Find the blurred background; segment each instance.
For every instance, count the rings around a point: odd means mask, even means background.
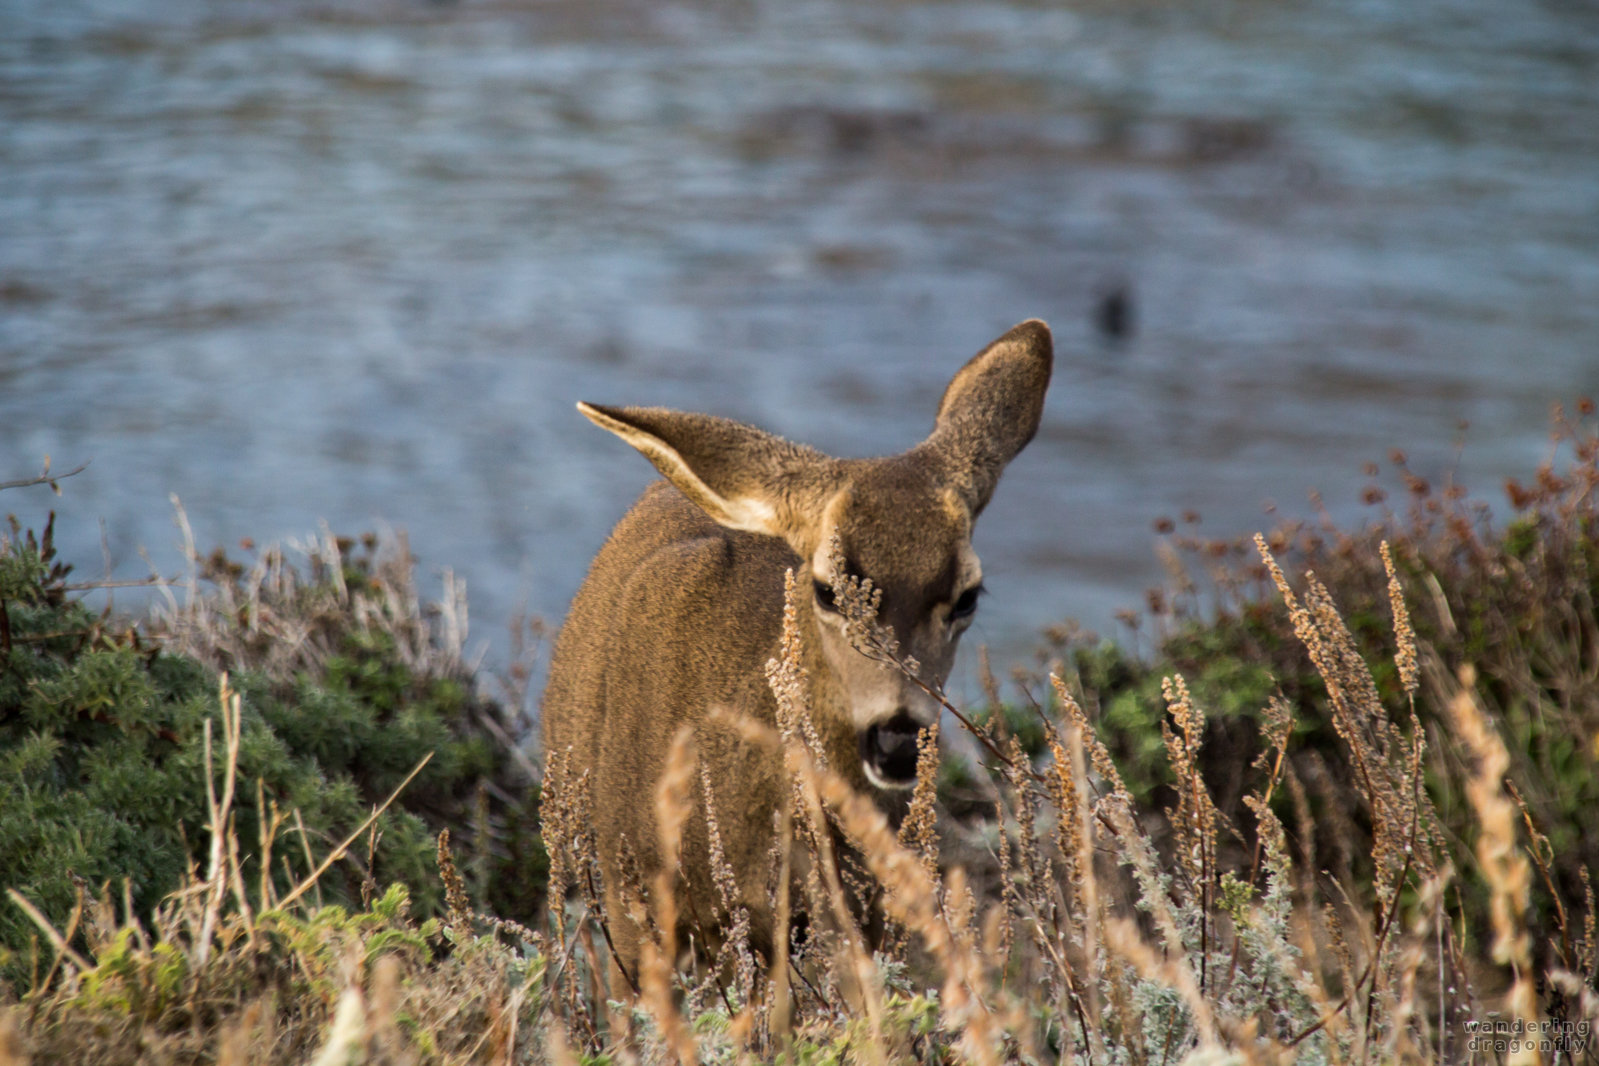
[[[977,530],[990,590],[968,644],[990,643],[999,662],[1025,657],[1042,627],[1072,616],[1106,634],[1161,576],[1151,523],[1192,509],[1204,535],[1238,535],[1310,509],[1313,488],[1339,520],[1359,520],[1365,465],[1403,448],[1414,471],[1496,497],[1504,476],[1528,476],[1546,450],[1549,404],[1599,390],[1599,9],[1587,2],[1470,0],[1091,2],[1068,5],[976,0],[583,0],[321,3],[292,0],[3,0],[0,4],[0,481],[93,460],[56,501],[37,488],[0,501],[32,525],[54,504],[63,557],[100,577],[102,528],[116,577],[182,570],[169,493],[182,498],[199,546],[403,527],[426,575],[449,567],[467,580],[474,635],[503,659],[507,621],[524,609],[558,622],[595,549],[653,472],[643,459],[575,414],[575,401],[659,404],[736,416],[840,455],[889,454],[920,440],[951,372],[1014,321],[1038,315],[1056,329],[1057,369],[1040,436],[1011,468]]]

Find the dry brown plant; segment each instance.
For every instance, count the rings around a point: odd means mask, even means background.
[[[1513,1019],[1531,1033],[1537,1032],[1540,1017],[1525,920],[1531,884],[1531,864],[1516,843],[1516,805],[1504,794],[1503,779],[1510,760],[1504,744],[1473,695],[1476,673],[1468,667],[1461,670],[1458,690],[1449,707],[1457,733],[1477,762],[1477,771],[1467,788],[1481,826],[1475,851],[1482,872],[1491,889],[1492,959],[1511,970],[1513,981],[1506,1005]],[[1524,1045],[1510,1055],[1511,1066],[1531,1066],[1542,1061],[1536,1048]]]
[[[676,936],[679,925],[677,881],[677,867],[684,825],[692,809],[692,788],[696,764],[692,732],[686,728],[677,733],[667,759],[667,768],[656,791],[655,804],[663,862],[650,894],[654,923],[659,939],[645,937],[642,943],[639,980],[643,1001],[660,1030],[669,1049],[681,1066],[692,1066],[699,1061],[697,1042],[674,1003],[672,990],[678,947]]]
[[[916,780],[907,814],[899,829],[897,838],[900,845],[917,854],[935,885],[939,889],[936,796],[938,767],[940,758],[938,725],[934,724],[920,731],[917,744],[918,752]]]
[[[1401,584],[1395,569],[1388,540],[1380,542],[1380,552],[1388,580],[1387,590],[1392,613],[1396,644],[1395,662],[1406,695],[1413,701],[1420,682],[1416,635],[1412,627]]]

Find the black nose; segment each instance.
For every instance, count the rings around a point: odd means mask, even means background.
[[[886,782],[897,785],[911,784],[916,776],[918,734],[921,728],[907,713],[901,712],[886,721],[874,724],[860,736],[862,759]]]

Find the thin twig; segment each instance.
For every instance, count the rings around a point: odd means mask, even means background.
[[[278,902],[278,910],[287,907],[317,883],[321,875],[335,862],[342,858],[350,846],[391,806],[401,793],[433,757],[434,752],[428,752],[406,777],[357,829],[348,836],[302,881],[286,896]]]
[[[54,491],[60,493],[56,483],[60,480],[73,476],[83,471],[89,464],[88,460],[71,470],[58,474],[52,474],[50,470],[50,458],[46,455],[43,469],[40,474],[34,477],[0,482],[0,490],[27,487],[40,484],[49,484]]]
[[[599,918],[599,925],[612,959],[635,996],[641,995],[641,988],[634,974],[629,971],[622,961],[611,934],[608,921],[602,909]],[[586,869],[585,874],[591,894],[599,895],[593,881],[593,869]]]
[[[107,579],[60,585],[59,589],[64,592],[81,592],[125,588],[137,588],[174,586],[178,584],[178,579],[163,577],[157,574],[146,578],[138,579],[113,580]]]
[[[58,954],[68,959],[83,973],[93,969],[92,965],[70,947],[65,939],[51,924],[44,914],[32,903],[13,888],[7,888],[7,895],[45,934]]]

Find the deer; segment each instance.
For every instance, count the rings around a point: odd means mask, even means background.
[[[777,813],[792,795],[779,754],[737,727],[741,720],[775,731],[779,710],[765,667],[780,653],[787,586],[792,625],[799,635],[807,709],[826,764],[893,819],[901,818],[917,776],[918,736],[941,717],[941,691],[983,591],[982,568],[971,542],[974,523],[990,500],[1003,469],[1036,435],[1052,370],[1053,342],[1046,323],[1033,318],[1013,327],[965,363],[944,390],[928,437],[900,455],[843,460],[728,418],[659,408],[577,404],[581,414],[641,452],[665,478],[648,486],[599,550],[555,640],[541,710],[548,775],[564,759],[568,777],[586,774],[614,962],[634,989],[643,928],[628,916],[625,885],[651,882],[664,867],[654,801],[675,737],[690,732],[718,824],[719,850],[748,914],[751,946],[770,962],[777,935],[769,878]],[[727,915],[712,876],[704,795],[684,827],[675,885],[680,920]],[[866,582],[880,594],[876,621],[904,653],[899,664],[870,654],[848,635],[837,592],[844,581]]]

